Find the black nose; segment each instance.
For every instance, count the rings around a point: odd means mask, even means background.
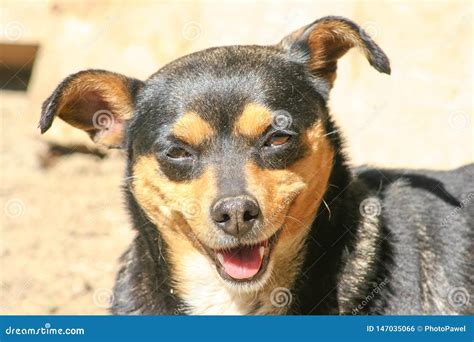
[[[260,209],[256,200],[249,196],[239,196],[237,197],[229,197],[218,200],[213,206],[211,210],[211,216],[215,223],[228,234],[238,237],[243,235],[252,228],[260,217]]]

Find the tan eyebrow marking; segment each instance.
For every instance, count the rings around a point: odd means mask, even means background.
[[[214,130],[208,122],[207,122],[196,113],[194,112],[187,112],[175,122],[172,128],[172,133],[178,138],[182,140],[182,141],[191,145],[198,145],[210,138],[215,134]]]
[[[234,133],[238,135],[243,135],[249,137],[259,137],[268,127],[272,123],[273,117],[271,111],[267,108],[259,104],[253,103],[248,103],[245,107],[237,121],[234,127]]]

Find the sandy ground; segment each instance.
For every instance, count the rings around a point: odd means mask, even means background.
[[[124,157],[117,151],[102,161],[94,156],[73,154],[62,158],[58,163],[46,170],[40,167],[39,156],[45,149],[44,142],[38,140],[35,123],[25,117],[26,95],[3,94],[1,100],[2,137],[1,142],[1,192],[3,212],[0,234],[0,314],[105,314],[110,300],[111,290],[118,267],[118,260],[133,236],[124,208],[120,188]]]

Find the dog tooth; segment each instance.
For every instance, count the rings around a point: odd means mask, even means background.
[[[217,258],[219,262],[223,265],[224,263],[224,258],[222,253],[217,253]]]
[[[263,258],[265,252],[265,248],[264,246],[260,246],[259,250],[260,256],[260,258]]]

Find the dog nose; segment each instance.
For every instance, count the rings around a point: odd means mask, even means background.
[[[254,226],[260,216],[260,209],[256,200],[249,196],[240,196],[236,197],[229,197],[218,200],[211,209],[211,216],[215,223],[228,234],[238,237],[242,236]]]

